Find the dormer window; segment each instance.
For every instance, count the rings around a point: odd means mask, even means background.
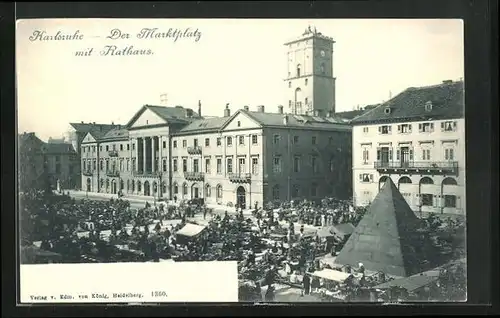
[[[432,106],[433,106],[431,101],[427,101],[429,102],[426,102],[425,107],[425,111],[429,111],[428,112],[432,110]]]
[[[384,112],[386,115],[391,114],[391,108],[390,107],[386,107],[384,110]]]

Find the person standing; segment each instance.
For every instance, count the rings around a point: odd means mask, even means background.
[[[308,274],[306,272],[303,277],[303,281],[304,293],[305,295],[309,295],[310,291],[310,278]]]
[[[266,292],[265,296],[265,300],[268,302],[273,302],[275,298],[275,291],[273,285],[269,285]]]

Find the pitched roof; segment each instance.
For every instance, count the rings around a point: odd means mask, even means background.
[[[70,123],[70,124],[76,131],[84,133],[87,133],[91,131],[96,131],[103,130],[106,132],[117,127],[121,126],[122,125],[113,124],[109,124],[89,123],[85,123],[81,122],[83,123]]]
[[[451,82],[446,81],[441,84],[415,88],[408,88],[390,100],[381,104],[373,109],[362,114],[352,120],[351,124],[357,124],[382,121],[399,121],[436,119],[459,118],[464,116],[464,85],[463,81]],[[431,110],[426,110],[426,105],[429,101],[432,105]],[[390,113],[386,112],[386,108],[390,108]]]
[[[169,107],[165,106],[143,105],[139,110],[130,120],[125,127],[129,127],[148,109],[152,111],[157,115],[169,123],[186,123],[201,117],[195,112],[189,108],[185,108],[182,106]],[[189,111],[192,116],[190,117],[186,116]]]
[[[319,129],[330,129],[349,130],[351,129],[346,120],[336,117],[320,117],[301,115],[284,114],[253,111],[249,111],[242,109],[240,109],[231,116],[227,123],[233,118],[237,116],[240,112],[246,114],[262,126],[266,127],[289,127],[296,128]],[[288,116],[288,123],[284,124],[284,116]]]
[[[431,260],[434,252],[427,243],[426,238],[422,236],[418,230],[420,226],[420,222],[390,178],[388,178],[379,193],[369,207],[367,212],[358,225],[336,258],[335,263],[357,267],[360,262],[366,269],[372,271],[380,271],[392,276],[406,277],[424,271],[428,266],[425,261]]]
[[[197,119],[191,122],[191,123],[184,127],[179,131],[181,133],[186,132],[197,131],[195,132],[202,131],[206,131],[217,130],[221,129],[224,124],[228,119],[227,117],[216,117],[212,118],[209,118]]]
[[[116,128],[109,131],[99,138],[100,140],[115,139],[128,139],[129,134],[128,130],[121,128]]]

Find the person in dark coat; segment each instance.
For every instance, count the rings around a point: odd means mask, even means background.
[[[310,278],[308,274],[304,275],[303,279],[304,293],[305,295],[309,295],[310,291]]]
[[[275,298],[275,290],[273,285],[269,285],[265,295],[265,300],[268,302],[273,302]]]

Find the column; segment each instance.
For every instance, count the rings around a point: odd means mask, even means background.
[[[154,137],[151,137],[151,154],[152,152],[151,159],[151,171],[154,175],[155,169],[155,141],[156,137],[152,136]]]
[[[135,138],[134,140],[133,138],[133,144],[135,148],[135,167],[133,167],[133,172],[138,172],[139,162],[139,138]],[[132,163],[133,162],[129,163],[132,164]]]
[[[142,144],[143,150],[143,155],[142,153],[143,158],[142,165],[142,170],[144,174],[146,171],[146,142],[147,140],[145,136],[143,139],[143,146]]]

